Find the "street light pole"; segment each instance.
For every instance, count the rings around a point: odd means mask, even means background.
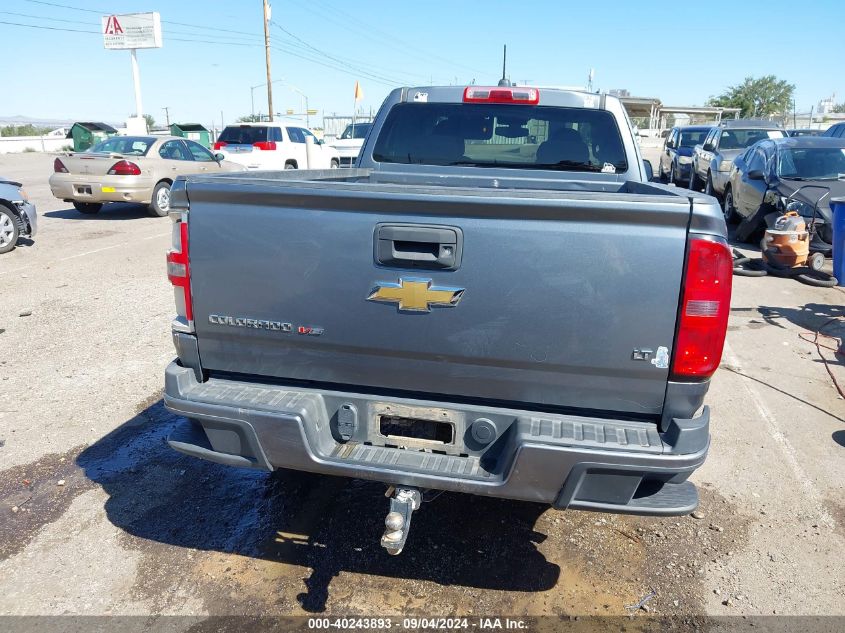
[[[303,97],[305,102],[306,118],[306,126],[310,129],[310,116],[308,113],[309,106],[308,105],[308,96],[298,88],[289,84],[285,84],[292,90],[298,93],[302,97]]]

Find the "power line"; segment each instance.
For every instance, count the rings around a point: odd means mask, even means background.
[[[338,58],[322,50],[315,47],[289,31],[277,23],[271,20],[271,24],[292,38],[299,42],[305,47],[327,58],[332,60],[336,63],[360,73],[364,74],[368,74],[372,77],[376,77],[387,81],[396,82],[396,79],[383,74],[377,68],[375,72],[366,70],[360,67],[353,66],[346,60]],[[404,83],[400,81],[399,83]]]
[[[0,14],[54,22],[78,24],[93,26],[90,21],[65,19],[38,15],[5,11],[0,11]],[[163,32],[170,39],[177,39],[169,37],[171,33],[176,34],[202,36],[201,34],[167,28]],[[249,39],[239,36],[215,36],[227,40],[235,40],[235,42],[228,42],[224,41],[221,43],[239,43],[238,40],[243,41]],[[258,44],[258,40],[251,40],[250,43]]]
[[[23,0],[27,2],[58,8],[97,14],[101,16],[110,14],[111,12],[104,9],[99,10],[49,2],[45,0]],[[170,24],[204,30],[232,33],[240,35],[244,35],[256,38],[257,34],[248,32],[221,28],[219,27],[211,27],[168,20],[162,20],[162,24]]]
[[[99,31],[88,31],[77,29],[73,29],[53,27],[42,25],[34,25],[5,21],[0,21],[0,24],[4,24],[29,28],[46,30],[72,32],[94,34],[100,34]]]
[[[483,74],[487,72],[467,66],[412,45],[397,36],[376,27],[335,6],[327,5],[320,0],[310,0],[308,5],[298,2],[299,5],[307,10],[311,9],[310,3],[315,4],[320,7],[319,11],[323,13],[323,17],[346,28],[353,28],[369,36],[376,32],[386,39],[391,40],[408,51],[410,55],[428,61],[436,59],[453,67],[471,71],[476,74]],[[343,23],[328,12],[344,15],[347,21]]]

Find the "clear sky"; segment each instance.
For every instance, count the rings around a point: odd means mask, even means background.
[[[356,79],[365,93],[359,106],[375,110],[392,86],[461,83],[495,84],[501,73],[501,47],[508,43],[508,70],[511,80],[539,85],[585,85],[588,69],[595,68],[595,89],[627,88],[634,96],[659,97],[666,105],[697,105],[747,76],[774,75],[795,84],[798,110],[804,112],[835,91],[838,101],[845,101],[845,33],[843,0],[749,2],[716,0],[701,2],[650,2],[538,0],[275,0],[272,9],[271,42],[274,86],[274,110],[301,109],[304,101],[289,85],[308,95],[309,107],[328,113],[350,113]],[[144,110],[163,123],[168,105],[172,121],[212,122],[229,121],[251,112],[251,87],[265,82],[262,0],[0,0],[0,76],[3,80],[0,116],[23,115],[40,118],[93,119],[120,122],[135,111],[129,52],[104,50],[99,17],[113,13],[159,11],[163,22],[164,48],[138,51]],[[256,110],[267,111],[265,87],[254,89]]]

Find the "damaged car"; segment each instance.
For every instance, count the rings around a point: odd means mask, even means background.
[[[37,227],[37,220],[36,207],[29,199],[21,183],[0,176],[0,254],[13,250],[21,237],[31,237],[35,235]]]

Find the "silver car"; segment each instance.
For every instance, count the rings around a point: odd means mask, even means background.
[[[245,171],[245,167],[224,159],[222,155],[212,153],[196,142],[172,136],[115,136],[95,145],[87,151],[57,156],[54,161],[54,172],[48,180],[54,197],[72,203],[80,213],[92,214],[100,211],[105,202],[131,202],[148,204],[151,215],[166,216],[169,208],[170,186],[178,175]]]
[[[29,201],[25,191],[20,183],[4,178],[0,175],[0,254],[8,252],[14,249],[20,237],[31,237],[35,235],[37,227],[37,217],[35,205]]]

